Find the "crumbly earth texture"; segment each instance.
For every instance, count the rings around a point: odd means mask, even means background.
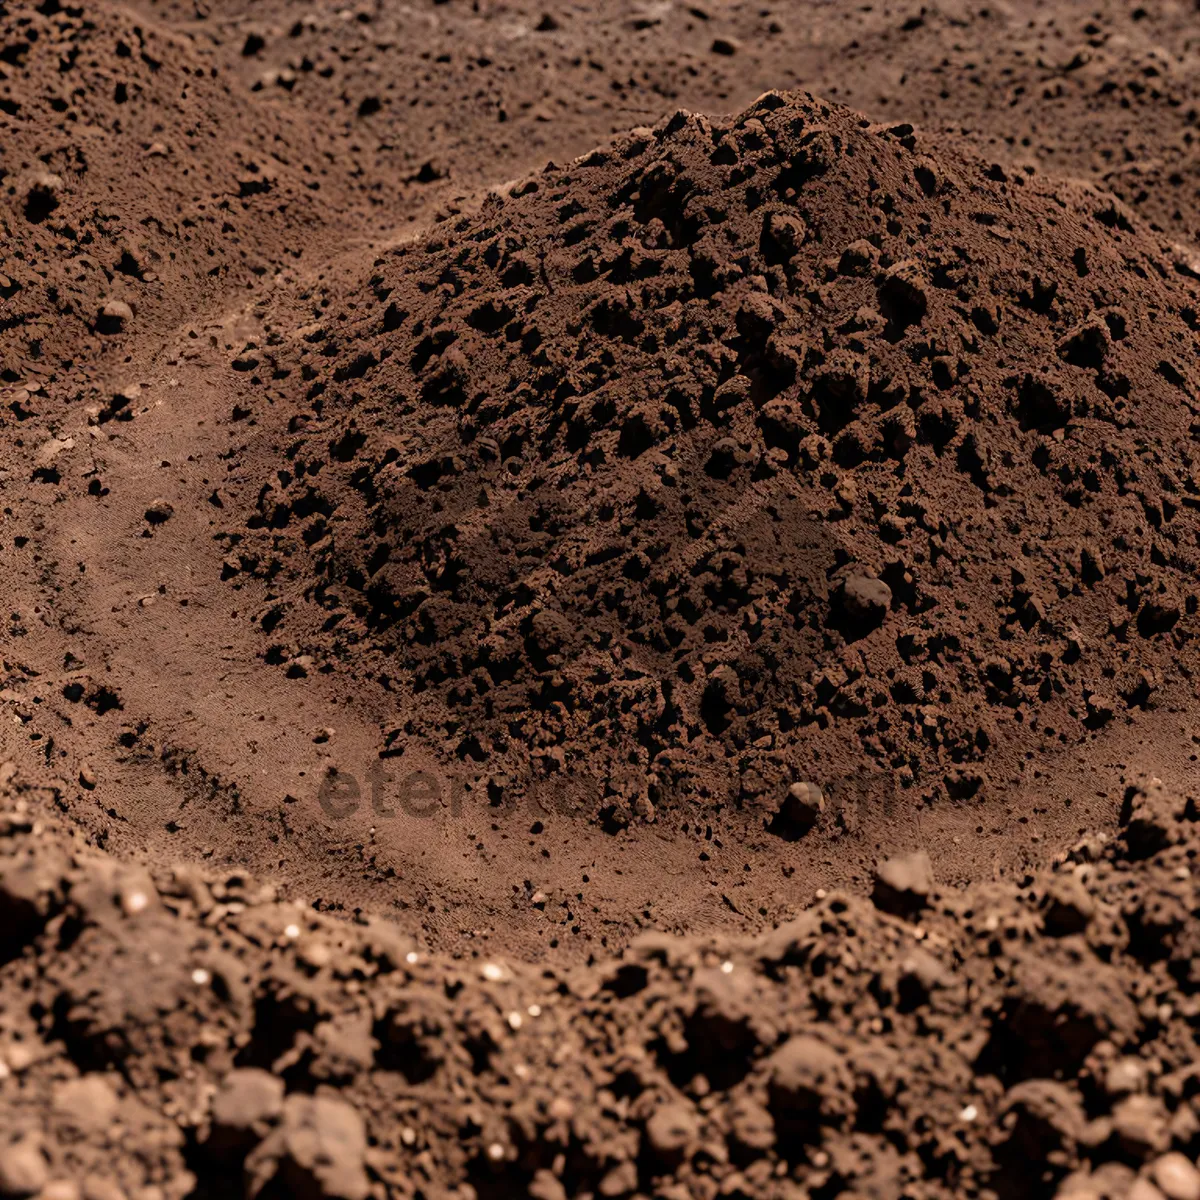
[[[396,712],[381,741],[399,761],[414,740],[486,770],[496,806],[519,800],[526,782],[579,797],[571,811],[607,827],[725,812],[738,838],[800,835],[779,805],[793,782],[855,785],[887,822],[899,807],[1022,805],[1073,772],[1093,733],[1191,697],[1199,484],[1194,474],[1196,285],[1189,262],[1108,195],[991,166],[809,97],[769,94],[728,125],[683,113],[516,189],[375,262],[372,277],[348,291],[315,290],[302,335],[265,352],[251,379],[276,407],[300,408],[264,473],[251,520],[227,531],[233,577],[245,569],[271,583],[268,662],[387,680]]]
[[[788,15],[742,6],[371,4],[337,10],[229,3],[62,6],[51,1],[0,11],[2,431],[5,738],[65,780],[69,815],[97,845],[152,861],[216,861],[257,872],[323,908],[397,910],[434,944],[585,956],[618,948],[641,928],[756,930],[790,917],[808,881],[866,885],[878,857],[924,847],[947,883],[1023,870],[1086,828],[1112,827],[1111,782],[1145,769],[1181,786],[1193,765],[1192,584],[1190,143],[1197,54],[1188,6],[821,6]],[[743,108],[769,88],[801,83],[870,117],[799,97],[738,120],[669,115]],[[468,355],[465,401],[434,394]],[[901,329],[896,312],[925,295],[926,313]],[[383,463],[378,494],[358,474]]]
[[[1086,839],[1049,868],[1005,883],[940,889],[923,855],[882,863],[871,897],[823,891],[802,915],[757,938],[725,940],[645,932],[619,957],[573,968],[529,965],[492,955],[453,959],[426,952],[395,923],[365,915],[350,923],[316,913],[239,874],[209,876],[192,867],[153,872],[103,856],[41,816],[61,795],[24,779],[9,765],[0,770],[0,987],[6,1000],[0,1020],[0,1196],[174,1198],[243,1195],[363,1200],[367,1197],[774,1197],[1190,1197],[1200,1189],[1200,1068],[1196,1065],[1198,801],[1150,779],[1123,792],[1118,837]]]
[[[1197,612],[1198,47],[1194,4],[943,0],[865,5],[469,0],[308,4],[292,0],[0,0],[0,1196],[101,1200],[219,1197],[631,1198],[1200,1197],[1196,998]]]

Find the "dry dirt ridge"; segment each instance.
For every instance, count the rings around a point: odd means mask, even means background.
[[[205,878],[190,866],[151,874],[95,852],[46,817],[60,793],[28,783],[9,766],[0,769],[0,1196],[153,1200],[244,1195],[339,1200],[393,1197],[686,1197],[799,1200],[808,1197],[1099,1197],[1184,1200],[1200,1195],[1200,1072],[1195,1051],[1200,992],[1197,958],[1197,801],[1149,781],[1126,791],[1119,837],[1081,842],[1056,867],[1016,881],[941,892],[921,855],[886,862],[871,897],[822,893],[802,916],[757,939],[716,940],[645,933],[619,958],[576,969],[532,967],[498,957],[467,962],[427,954],[386,920],[339,921],[289,903],[242,875]]]

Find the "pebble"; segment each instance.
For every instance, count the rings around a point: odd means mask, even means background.
[[[552,1172],[543,1168],[535,1172],[528,1188],[528,1194],[531,1200],[567,1200],[568,1194],[563,1184]]]
[[[91,1175],[84,1179],[83,1188],[83,1200],[127,1200],[126,1194],[116,1183],[109,1179],[99,1176]]]
[[[802,1034],[791,1037],[770,1059],[770,1081],[771,1109],[776,1115],[797,1113],[817,1116],[830,1120],[853,1109],[851,1076],[845,1057],[837,1049],[815,1036]]]
[[[120,901],[122,909],[127,916],[135,916],[144,911],[150,905],[150,897],[147,892],[139,889],[122,890]]]
[[[118,1112],[119,1100],[109,1081],[99,1074],[90,1074],[76,1080],[70,1080],[58,1085],[53,1092],[53,1106],[56,1114],[66,1126],[82,1132],[101,1132],[111,1125]]]
[[[1148,1095],[1135,1095],[1120,1101],[1114,1109],[1112,1115],[1114,1132],[1120,1145],[1130,1154],[1143,1159],[1165,1150],[1169,1144],[1169,1139],[1167,1114],[1161,1101]]]
[[[160,525],[169,520],[174,514],[173,505],[165,499],[159,498],[153,501],[144,512],[144,516],[147,522],[152,525]]]
[[[677,1163],[688,1145],[695,1141],[700,1131],[700,1126],[692,1105],[684,1101],[659,1106],[648,1121],[645,1128],[647,1141],[660,1160]]]
[[[1179,1152],[1169,1152],[1156,1159],[1150,1166],[1150,1176],[1159,1189],[1168,1200],[1200,1200],[1200,1171],[1189,1159]]]
[[[34,1134],[28,1134],[0,1149],[0,1197],[29,1197],[38,1194],[48,1181],[49,1177],[47,1163],[42,1151],[40,1138]]]
[[[60,1179],[47,1183],[38,1194],[38,1200],[82,1200],[83,1194],[79,1185],[72,1180]]]
[[[1162,1191],[1146,1178],[1139,1178],[1132,1185],[1127,1193],[1126,1200],[1165,1200]],[[1085,1200],[1084,1196],[1080,1195],[1079,1200]],[[1097,1200],[1100,1200],[1100,1196],[1097,1192]]]
[[[787,840],[794,840],[804,835],[817,824],[825,808],[824,796],[819,784],[803,781],[791,785],[775,816],[771,830]]]
[[[1144,1090],[1147,1080],[1147,1072],[1145,1064],[1138,1058],[1127,1056],[1116,1060],[1109,1066],[1104,1079],[1104,1089],[1111,1098],[1117,1098]]]
[[[896,916],[907,916],[925,907],[934,886],[932,864],[926,851],[918,851],[910,854],[889,858],[876,869],[872,898],[877,908]]]
[[[366,1172],[367,1136],[363,1119],[355,1108],[337,1097],[294,1094],[286,1098],[280,1124],[252,1151],[246,1161],[247,1194],[254,1195],[265,1189],[280,1189],[288,1195],[335,1200],[367,1200],[372,1188]]]
[[[100,308],[98,327],[101,333],[118,333],[124,331],[132,322],[134,315],[132,308],[126,302],[115,299],[107,299]]]
[[[890,587],[881,580],[873,576],[861,573],[856,573],[847,578],[843,586],[844,603],[851,615],[864,620],[882,620],[891,603],[892,595]]]
[[[232,1071],[224,1077],[212,1103],[212,1121],[215,1129],[222,1131],[222,1137],[236,1142],[241,1135],[246,1134],[261,1138],[282,1114],[285,1090],[283,1081],[267,1072],[257,1068],[240,1068]]]
[[[597,1189],[600,1195],[606,1197],[616,1197],[623,1196],[635,1190],[637,1186],[637,1167],[632,1161],[626,1160],[613,1167],[600,1181]]]

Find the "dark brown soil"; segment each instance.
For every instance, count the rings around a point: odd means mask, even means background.
[[[1199,1185],[1200,1087],[1196,1059],[1196,803],[1151,781],[1127,790],[1118,839],[1090,838],[1049,869],[1003,884],[941,889],[925,854],[881,865],[872,897],[820,890],[805,913],[758,938],[713,939],[646,931],[617,960],[536,968],[496,953],[455,960],[429,954],[396,923],[364,915],[354,922],[335,921],[246,878],[183,867],[154,873],[91,850],[36,817],[62,798],[58,789],[33,787],[6,769],[0,823],[0,904],[6,1007],[0,1029],[0,1195],[48,1197],[448,1197],[861,1197],[1192,1196]]]
[[[1186,3],[853,5],[413,3],[308,8],[285,0],[0,3],[0,810],[0,1195],[156,1200],[159,1196],[499,1197],[1200,1196],[1195,977],[1197,509],[1196,11]]]
[[[380,744],[395,774],[415,751],[442,771],[482,775],[496,816],[553,798],[556,821],[619,831],[652,824],[678,844],[702,829],[765,864],[791,863],[809,822],[789,809],[788,786],[812,780],[831,794],[814,839],[842,847],[923,839],[961,879],[1048,837],[1054,845],[1103,817],[1090,767],[1097,754],[1145,755],[1182,781],[1191,765],[1190,730],[1160,717],[1191,698],[1197,485],[1187,445],[1196,416],[1190,379],[1196,287],[1162,239],[1143,236],[1112,196],[994,167],[814,100],[771,93],[729,125],[683,114],[525,184],[375,262],[370,280],[313,289],[298,339],[272,327],[239,404],[294,412],[284,441],[272,429],[250,442],[257,513],[222,530],[231,580],[250,574],[269,583],[266,660],[291,677],[348,676],[381,698]]]

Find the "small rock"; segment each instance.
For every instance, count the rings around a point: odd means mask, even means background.
[[[49,1182],[38,1194],[38,1200],[83,1200],[83,1193],[79,1185],[72,1180],[60,1179]]]
[[[527,1190],[530,1200],[568,1200],[568,1194],[562,1182],[550,1171],[544,1168],[535,1172]]]
[[[83,1182],[83,1200],[127,1200],[126,1194],[117,1184],[110,1179],[96,1175],[88,1175]]]
[[[1147,1095],[1133,1095],[1116,1104],[1112,1114],[1113,1130],[1118,1142],[1127,1153],[1142,1159],[1164,1152],[1169,1146],[1168,1116],[1161,1100]]]
[[[931,860],[926,852],[918,851],[913,853],[888,859],[876,869],[872,898],[877,908],[897,916],[908,917],[925,907],[934,885]]]
[[[1128,789],[1119,815],[1128,857],[1135,860],[1149,858],[1180,838],[1178,826],[1184,807],[1180,798],[1166,788],[1159,779],[1154,778]]]
[[[25,198],[25,215],[27,220],[35,224],[43,222],[59,207],[61,190],[63,186],[63,179],[59,175],[41,171],[31,179]]]
[[[805,1124],[838,1124],[853,1111],[852,1077],[844,1056],[831,1045],[813,1035],[798,1035],[789,1039],[769,1060],[769,1088],[770,1106],[778,1124],[798,1120]]]
[[[1134,1172],[1123,1164],[1110,1162],[1102,1164],[1094,1173],[1083,1169],[1073,1172],[1063,1180],[1055,1194],[1056,1200],[1131,1200],[1134,1181]],[[1153,1196],[1142,1195],[1140,1200],[1156,1200]],[[1150,1184],[1151,1192],[1158,1192]]]
[[[173,505],[164,499],[154,500],[144,513],[145,520],[152,525],[161,525],[170,519],[174,513]]]
[[[108,299],[103,304],[98,315],[96,325],[97,332],[104,334],[118,334],[126,330],[132,322],[134,315],[132,308],[125,302],[115,299]]]
[[[623,1196],[634,1191],[637,1187],[638,1178],[636,1164],[629,1160],[625,1160],[612,1168],[601,1180],[597,1189],[600,1195],[606,1197],[616,1197]]]
[[[53,1091],[53,1105],[55,1113],[68,1127],[84,1133],[104,1131],[111,1125],[117,1114],[119,1100],[111,1085],[101,1074],[90,1074],[79,1079],[66,1081],[58,1085]]]
[[[285,1099],[281,1124],[251,1152],[246,1162],[247,1182],[246,1194],[251,1200],[270,1185],[296,1200],[366,1200],[371,1190],[365,1167],[367,1144],[365,1126],[357,1110],[344,1101],[332,1097],[295,1094]]]
[[[42,1151],[40,1138],[34,1134],[27,1134],[0,1148],[0,1197],[28,1197],[38,1194],[48,1181],[48,1167]]]
[[[819,784],[803,781],[791,785],[770,826],[771,832],[789,841],[797,840],[817,824],[825,807],[824,796]]]
[[[1147,1081],[1147,1070],[1144,1062],[1138,1057],[1126,1056],[1117,1059],[1110,1064],[1104,1078],[1104,1091],[1113,1100],[1145,1090]]]
[[[283,1110],[285,1088],[282,1080],[261,1069],[247,1068],[232,1070],[223,1080],[212,1102],[212,1130],[209,1141],[209,1150],[219,1154],[244,1152],[263,1139],[278,1120]]]
[[[1002,1124],[1012,1149],[1030,1161],[1052,1161],[1051,1156],[1072,1156],[1078,1143],[1083,1136],[1086,1119],[1082,1106],[1074,1092],[1064,1084],[1054,1080],[1037,1079],[1025,1081],[1012,1087],[1006,1096]]]
[[[734,1104],[731,1114],[731,1131],[734,1142],[757,1156],[774,1146],[776,1139],[775,1127],[771,1115],[761,1104],[750,1098],[744,1098]]]
[[[898,989],[901,1001],[906,1009],[916,1008],[928,1002],[935,992],[947,985],[949,973],[938,959],[918,947],[910,951],[899,963]]]
[[[842,586],[846,605],[851,614],[859,617],[880,620],[890,605],[892,593],[887,584],[872,576],[864,574],[856,574],[849,577]]]
[[[1087,692],[1085,696],[1085,702],[1088,712],[1087,723],[1090,728],[1099,728],[1112,720],[1117,710],[1116,701],[1111,694],[1104,692]]]
[[[849,276],[862,276],[868,274],[873,268],[880,254],[873,244],[865,240],[859,240],[844,248],[838,264],[838,274]]]
[[[1165,1200],[1162,1191],[1146,1178],[1138,1178],[1131,1186],[1124,1200]]]
[[[52,436],[38,448],[34,458],[35,466],[39,468],[49,468],[63,451],[73,448],[75,441],[71,438],[60,439]]]
[[[780,253],[789,258],[799,251],[806,239],[809,231],[803,220],[793,213],[774,212],[765,219],[764,235]]]
[[[1161,1156],[1152,1163],[1150,1169],[1150,1176],[1159,1189],[1168,1200],[1200,1200],[1200,1171],[1189,1159],[1179,1152],[1171,1152]]]
[[[831,599],[832,617],[831,624],[849,641],[857,640],[882,625],[890,609],[892,598],[892,591],[885,582],[868,573],[858,571],[847,577]]]
[[[911,325],[920,324],[926,315],[928,307],[927,281],[919,262],[905,261],[896,264],[887,271],[878,290],[880,309],[892,328],[899,334]]]
[[[698,1136],[700,1127],[693,1106],[684,1100],[659,1106],[646,1124],[646,1138],[659,1161],[671,1165],[677,1165],[683,1158],[687,1148]]]
[[[1043,906],[1045,927],[1048,934],[1059,937],[1082,933],[1087,927],[1095,911],[1095,902],[1077,875],[1073,873],[1066,873],[1056,876],[1048,887]]]

